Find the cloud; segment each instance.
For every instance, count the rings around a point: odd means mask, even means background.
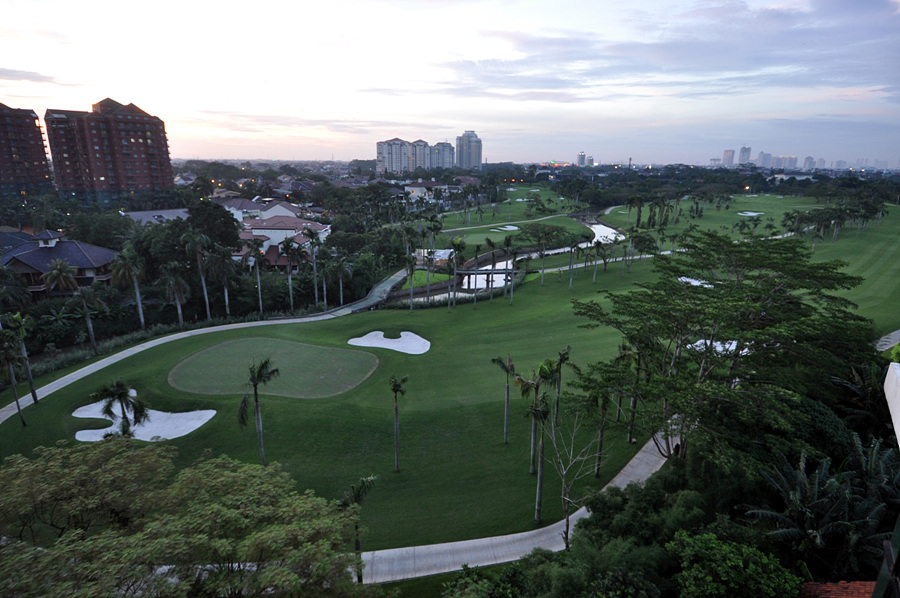
[[[30,71],[24,71],[4,68],[0,68],[0,80],[19,81],[27,81],[41,83],[57,83],[53,77],[39,73]]]
[[[245,133],[264,133],[268,131],[285,128],[298,130],[311,128],[324,129],[333,133],[355,135],[378,135],[383,130],[396,129],[400,127],[409,128],[419,127],[425,130],[435,128],[433,123],[416,123],[393,121],[361,120],[346,120],[312,119],[293,116],[260,114],[220,111],[204,111],[200,114],[207,116],[217,127],[224,128],[230,131]]]

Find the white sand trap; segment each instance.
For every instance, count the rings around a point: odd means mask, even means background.
[[[605,243],[611,243],[617,238],[624,238],[624,236],[619,233],[614,229],[602,224],[594,224],[589,227],[594,234],[594,241],[600,240]]]
[[[490,229],[492,233],[493,232],[507,232],[516,231],[520,230],[518,226],[512,225],[506,225],[501,227]]]
[[[407,331],[401,332],[400,337],[395,339],[386,338],[383,331],[373,331],[362,337],[353,338],[348,340],[348,344],[355,346],[383,348],[414,355],[424,354],[430,349],[431,343],[427,340],[414,333]]]
[[[519,198],[514,201],[519,202],[525,202],[530,201],[529,199],[525,198]]]
[[[507,191],[513,192],[517,191],[517,188],[511,188],[513,187],[509,188],[508,187]]]
[[[759,212],[741,211],[743,212],[738,212],[737,215],[742,216],[749,216],[747,217],[760,216],[765,214],[763,212]]]
[[[180,413],[171,413],[148,409],[149,418],[142,424],[134,428],[134,438],[145,441],[173,439],[183,436],[197,429],[208,421],[216,414],[216,410],[202,410]],[[120,418],[116,415],[110,427],[99,429],[83,430],[76,432],[76,439],[85,442],[101,441],[105,433],[117,432]],[[110,419],[101,413],[104,401],[100,401],[74,410],[73,416],[81,418]]]
[[[679,277],[679,281],[683,283],[689,284],[692,286],[701,286],[705,288],[712,288],[712,285],[705,281],[687,277]]]

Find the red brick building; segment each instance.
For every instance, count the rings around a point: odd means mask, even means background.
[[[0,197],[37,195],[54,191],[52,183],[51,174],[38,116],[33,110],[12,108],[0,103]]]
[[[133,104],[123,105],[109,98],[93,105],[91,112],[48,109],[44,116],[52,156],[56,185],[62,195],[102,203],[139,192],[148,192],[174,188],[174,183],[164,123],[160,118],[148,114]]]

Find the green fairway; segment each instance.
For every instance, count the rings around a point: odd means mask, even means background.
[[[324,398],[350,391],[372,374],[378,364],[377,356],[363,351],[330,348],[288,341],[268,339],[260,337],[247,337],[223,342],[203,349],[176,365],[169,374],[169,383],[177,390],[208,395],[232,394],[247,383],[248,368],[255,361],[278,354],[280,376],[266,386],[266,394],[297,398]]]

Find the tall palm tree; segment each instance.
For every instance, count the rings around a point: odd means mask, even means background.
[[[515,377],[515,385],[520,387],[523,399],[533,394],[533,402],[527,413],[532,418],[529,473],[533,475],[536,471],[536,452],[538,441],[538,420],[535,416],[543,399],[541,391],[541,386],[554,380],[553,364],[548,359],[539,363],[537,370],[533,370],[531,378],[527,378],[517,373]]]
[[[356,484],[352,484],[349,489],[345,491],[342,499],[340,505],[345,508],[361,504],[374,484],[377,479],[377,475],[371,475],[367,477],[360,478]],[[362,556],[359,523],[358,516],[354,521],[355,543],[355,550],[357,557],[356,575],[358,584],[363,584],[363,572],[361,554]]]
[[[302,233],[309,239],[310,251],[311,257],[312,255],[314,283],[314,299],[317,307],[319,301],[318,294],[318,278],[317,261],[319,249],[322,245],[319,233],[317,230],[306,228]]]
[[[204,256],[207,252],[211,243],[210,238],[204,234],[193,230],[185,233],[181,236],[181,241],[184,245],[187,256],[196,259],[198,272],[200,276],[207,318],[207,321],[211,320],[211,314],[205,277]]]
[[[457,238],[451,241],[451,247],[453,251],[453,276],[452,287],[453,289],[452,294],[453,304],[455,307],[456,301],[457,288],[458,284],[457,282],[458,278],[457,273],[459,263],[459,259],[466,247],[465,241],[461,238]],[[450,308],[450,299],[448,296],[448,312]]]
[[[120,426],[120,433],[124,436],[129,437],[133,436],[133,428],[150,419],[146,403],[139,399],[133,389],[121,379],[106,385],[89,395],[93,401],[103,401],[102,414],[113,420],[117,417],[121,417]],[[115,414],[118,408],[120,415]],[[127,416],[130,411],[131,417]]]
[[[553,363],[553,371],[556,384],[556,399],[553,414],[553,423],[554,429],[558,422],[562,384],[562,367],[569,361],[570,357],[571,346],[567,345],[563,350],[558,353],[558,360]]]
[[[259,264],[263,254],[264,240],[255,237],[245,241],[244,244],[249,248],[243,259],[245,264],[249,266],[249,260],[252,259],[256,274],[260,320],[263,316],[263,306],[261,288],[261,282]]]
[[[11,385],[18,413],[23,427],[28,426],[22,413],[17,387],[17,383],[14,370],[15,365],[22,359],[18,349],[18,337],[12,330],[0,330],[0,363],[7,367]]]
[[[129,282],[133,284],[136,302],[141,328],[145,329],[145,319],[142,304],[142,300],[139,281],[144,276],[145,270],[144,264],[142,259],[135,249],[132,243],[128,242],[112,261],[111,266],[112,279],[115,284],[125,284]]]
[[[230,308],[228,283],[235,270],[235,262],[233,258],[231,249],[217,244],[215,244],[207,257],[207,265],[213,280],[219,280],[223,286],[225,308],[227,316],[230,316]]]
[[[413,311],[414,301],[414,277],[417,261],[414,255],[407,255],[404,259],[407,273],[409,288],[409,307],[411,313]]]
[[[512,254],[512,250],[514,246],[514,241],[512,235],[506,235],[503,240],[502,245],[502,250],[504,254],[508,261]],[[514,258],[509,264],[508,270],[512,270],[514,265]],[[507,285],[504,285],[504,297],[508,296],[507,295]],[[510,276],[510,282],[512,279]]]
[[[30,365],[30,361],[25,343],[25,339],[28,329],[33,326],[33,319],[29,316],[22,317],[18,312],[14,315],[7,315],[6,320],[7,326],[15,333],[19,340],[22,362],[25,368],[26,375],[29,383],[30,392],[34,403],[37,404],[39,401],[36,390]],[[0,330],[3,330],[3,318],[0,318]]]
[[[399,463],[399,418],[398,395],[406,395],[406,390],[403,385],[408,381],[408,376],[398,379],[393,374],[390,378],[389,383],[394,399],[394,425],[395,447],[395,472],[400,472]]]
[[[343,292],[343,283],[344,275],[346,274],[352,277],[353,272],[352,263],[346,254],[340,252],[334,259],[333,263],[335,271],[338,275],[339,289],[339,298],[340,304],[342,307],[344,303]]]
[[[477,274],[475,277],[475,287],[473,291],[473,308],[477,310],[477,296],[478,292],[477,283]],[[476,260],[475,268],[478,269],[478,259],[481,246],[480,244],[476,244],[474,250],[475,262]]]
[[[508,445],[508,423],[510,396],[510,376],[515,376],[515,368],[509,353],[506,358],[498,357],[491,360],[494,363],[506,374],[506,386],[505,393],[504,416],[503,443]]]
[[[542,507],[542,497],[543,491],[545,440],[544,427],[546,422],[549,418],[550,414],[546,399],[546,393],[541,393],[540,398],[528,409],[528,415],[539,428],[539,442],[537,460],[537,468],[536,491],[534,522],[536,525],[540,525],[542,521],[541,513]]]
[[[279,375],[279,369],[272,367],[271,358],[265,358],[258,363],[254,361],[249,367],[249,377],[247,385],[252,391],[254,403],[255,418],[261,461],[263,466],[267,465],[264,451],[263,432],[258,390],[260,385],[264,386]],[[238,414],[238,423],[242,429],[247,426],[250,396],[250,392],[246,392],[240,404]]]
[[[182,263],[175,261],[170,261],[162,266],[161,271],[161,280],[165,287],[167,299],[175,302],[176,306],[180,329],[184,331],[184,325],[182,305],[186,302],[190,295],[190,288],[184,276],[185,270]]]
[[[0,264],[0,312],[9,311],[15,309],[23,309],[29,305],[31,301],[31,294],[28,290],[23,278],[9,266]]]
[[[76,289],[78,285],[75,277],[77,274],[77,269],[69,264],[65,259],[56,259],[50,262],[48,269],[41,277],[44,281],[46,290],[49,291],[56,289],[64,291]]]

